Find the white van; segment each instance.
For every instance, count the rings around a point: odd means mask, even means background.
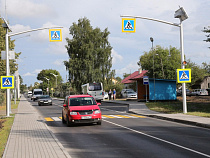
[[[103,88],[103,84],[101,83],[88,83],[86,84],[85,84],[81,86],[82,88],[82,93],[84,94],[88,94],[94,97],[96,101],[102,102],[100,101],[103,100],[104,94]]]
[[[38,99],[36,98],[40,96],[44,94],[43,93],[42,89],[34,89],[33,92],[33,96],[32,94],[31,100],[35,101],[36,100]]]
[[[28,91],[28,95],[27,96],[28,98],[32,97],[32,91]]]
[[[190,93],[193,95],[208,95],[208,91],[205,89],[195,89]]]

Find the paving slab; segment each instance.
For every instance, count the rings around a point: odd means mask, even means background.
[[[3,156],[3,158],[39,158],[43,157],[48,158],[70,158],[70,155],[66,152],[64,147],[62,145],[57,139],[44,122],[43,118],[42,118],[34,107],[28,102],[24,96],[22,96],[19,103],[18,110],[15,116],[14,122],[12,127]]]

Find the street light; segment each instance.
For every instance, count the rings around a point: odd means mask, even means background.
[[[49,80],[51,79],[49,79],[45,77],[44,77],[48,82],[48,96],[49,94]]]
[[[8,30],[10,30],[12,32],[7,22],[4,18],[0,17],[2,20],[3,18],[4,23],[1,25],[5,28],[6,28],[5,40],[6,50],[6,76],[10,76],[9,67],[9,54],[8,56],[9,52],[8,54],[9,50],[9,37],[18,35],[30,32],[42,30],[46,29],[59,28],[64,28],[62,27],[51,27],[41,28],[29,30],[16,33],[10,34],[8,34]],[[10,101],[10,89],[7,89],[6,94],[7,95],[6,99],[6,103],[7,107],[6,109],[7,117],[11,116],[8,114],[10,113],[9,109],[11,108]]]
[[[183,30],[182,21],[186,20],[188,17],[186,13],[182,7],[176,11],[175,12],[174,18],[175,16],[175,18],[179,18],[180,20],[180,24],[173,23],[157,19],[145,17],[137,16],[124,15],[120,17],[134,18],[138,18],[143,19],[150,20],[163,23],[179,27],[180,29],[180,40],[181,56],[182,56],[181,61],[181,66],[183,70],[184,66],[182,63],[184,62],[184,55],[183,38]],[[185,83],[182,83],[182,88],[183,86],[182,90],[183,98],[183,113],[187,113],[186,100],[186,88]]]
[[[154,39],[151,37],[150,36],[150,40],[152,43],[152,47],[153,61],[153,72],[154,86],[154,100],[156,100],[155,97],[156,99],[155,94],[155,77],[154,64],[154,57],[153,44]]]
[[[57,77],[58,75],[53,74],[55,73],[49,73],[52,74],[55,78],[56,76],[56,89],[57,87]]]

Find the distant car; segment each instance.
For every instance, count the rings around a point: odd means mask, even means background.
[[[99,107],[100,104],[101,106],[101,103],[97,103],[93,97],[94,96],[88,95],[71,95],[67,97],[66,98],[63,105],[62,114],[62,122],[67,124],[67,126],[71,126],[72,124],[79,123],[96,123],[99,125],[101,125],[102,121],[101,111]]]
[[[136,99],[137,97],[137,93],[132,89],[123,89],[121,92],[121,97],[125,98],[132,97],[135,98],[134,96],[136,95]]]
[[[186,90],[186,94],[187,96],[191,96],[192,94],[191,90],[187,89]],[[177,96],[182,96],[182,89],[178,89],[180,90],[177,90]]]
[[[109,99],[108,92],[105,92],[104,95],[104,99]]]
[[[126,98],[137,98],[137,93],[135,92],[129,91],[125,92],[127,93],[126,96],[127,94]]]
[[[43,95],[38,97],[37,96],[38,102],[39,107],[40,106],[45,105],[52,105],[52,98],[48,95]]]
[[[208,95],[208,91],[205,89],[195,89],[192,91],[192,95]]]

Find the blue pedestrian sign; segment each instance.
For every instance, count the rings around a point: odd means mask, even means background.
[[[148,76],[144,76],[143,79],[143,83],[144,85],[148,85],[149,84],[149,80]]]
[[[126,32],[135,33],[136,29],[136,19],[134,18],[122,18],[122,32]]]
[[[50,42],[53,42],[62,41],[62,34],[61,29],[49,29],[49,38]]]
[[[190,83],[191,81],[191,69],[177,69],[177,82],[180,83]]]
[[[13,89],[14,87],[14,76],[1,76],[1,89]]]

